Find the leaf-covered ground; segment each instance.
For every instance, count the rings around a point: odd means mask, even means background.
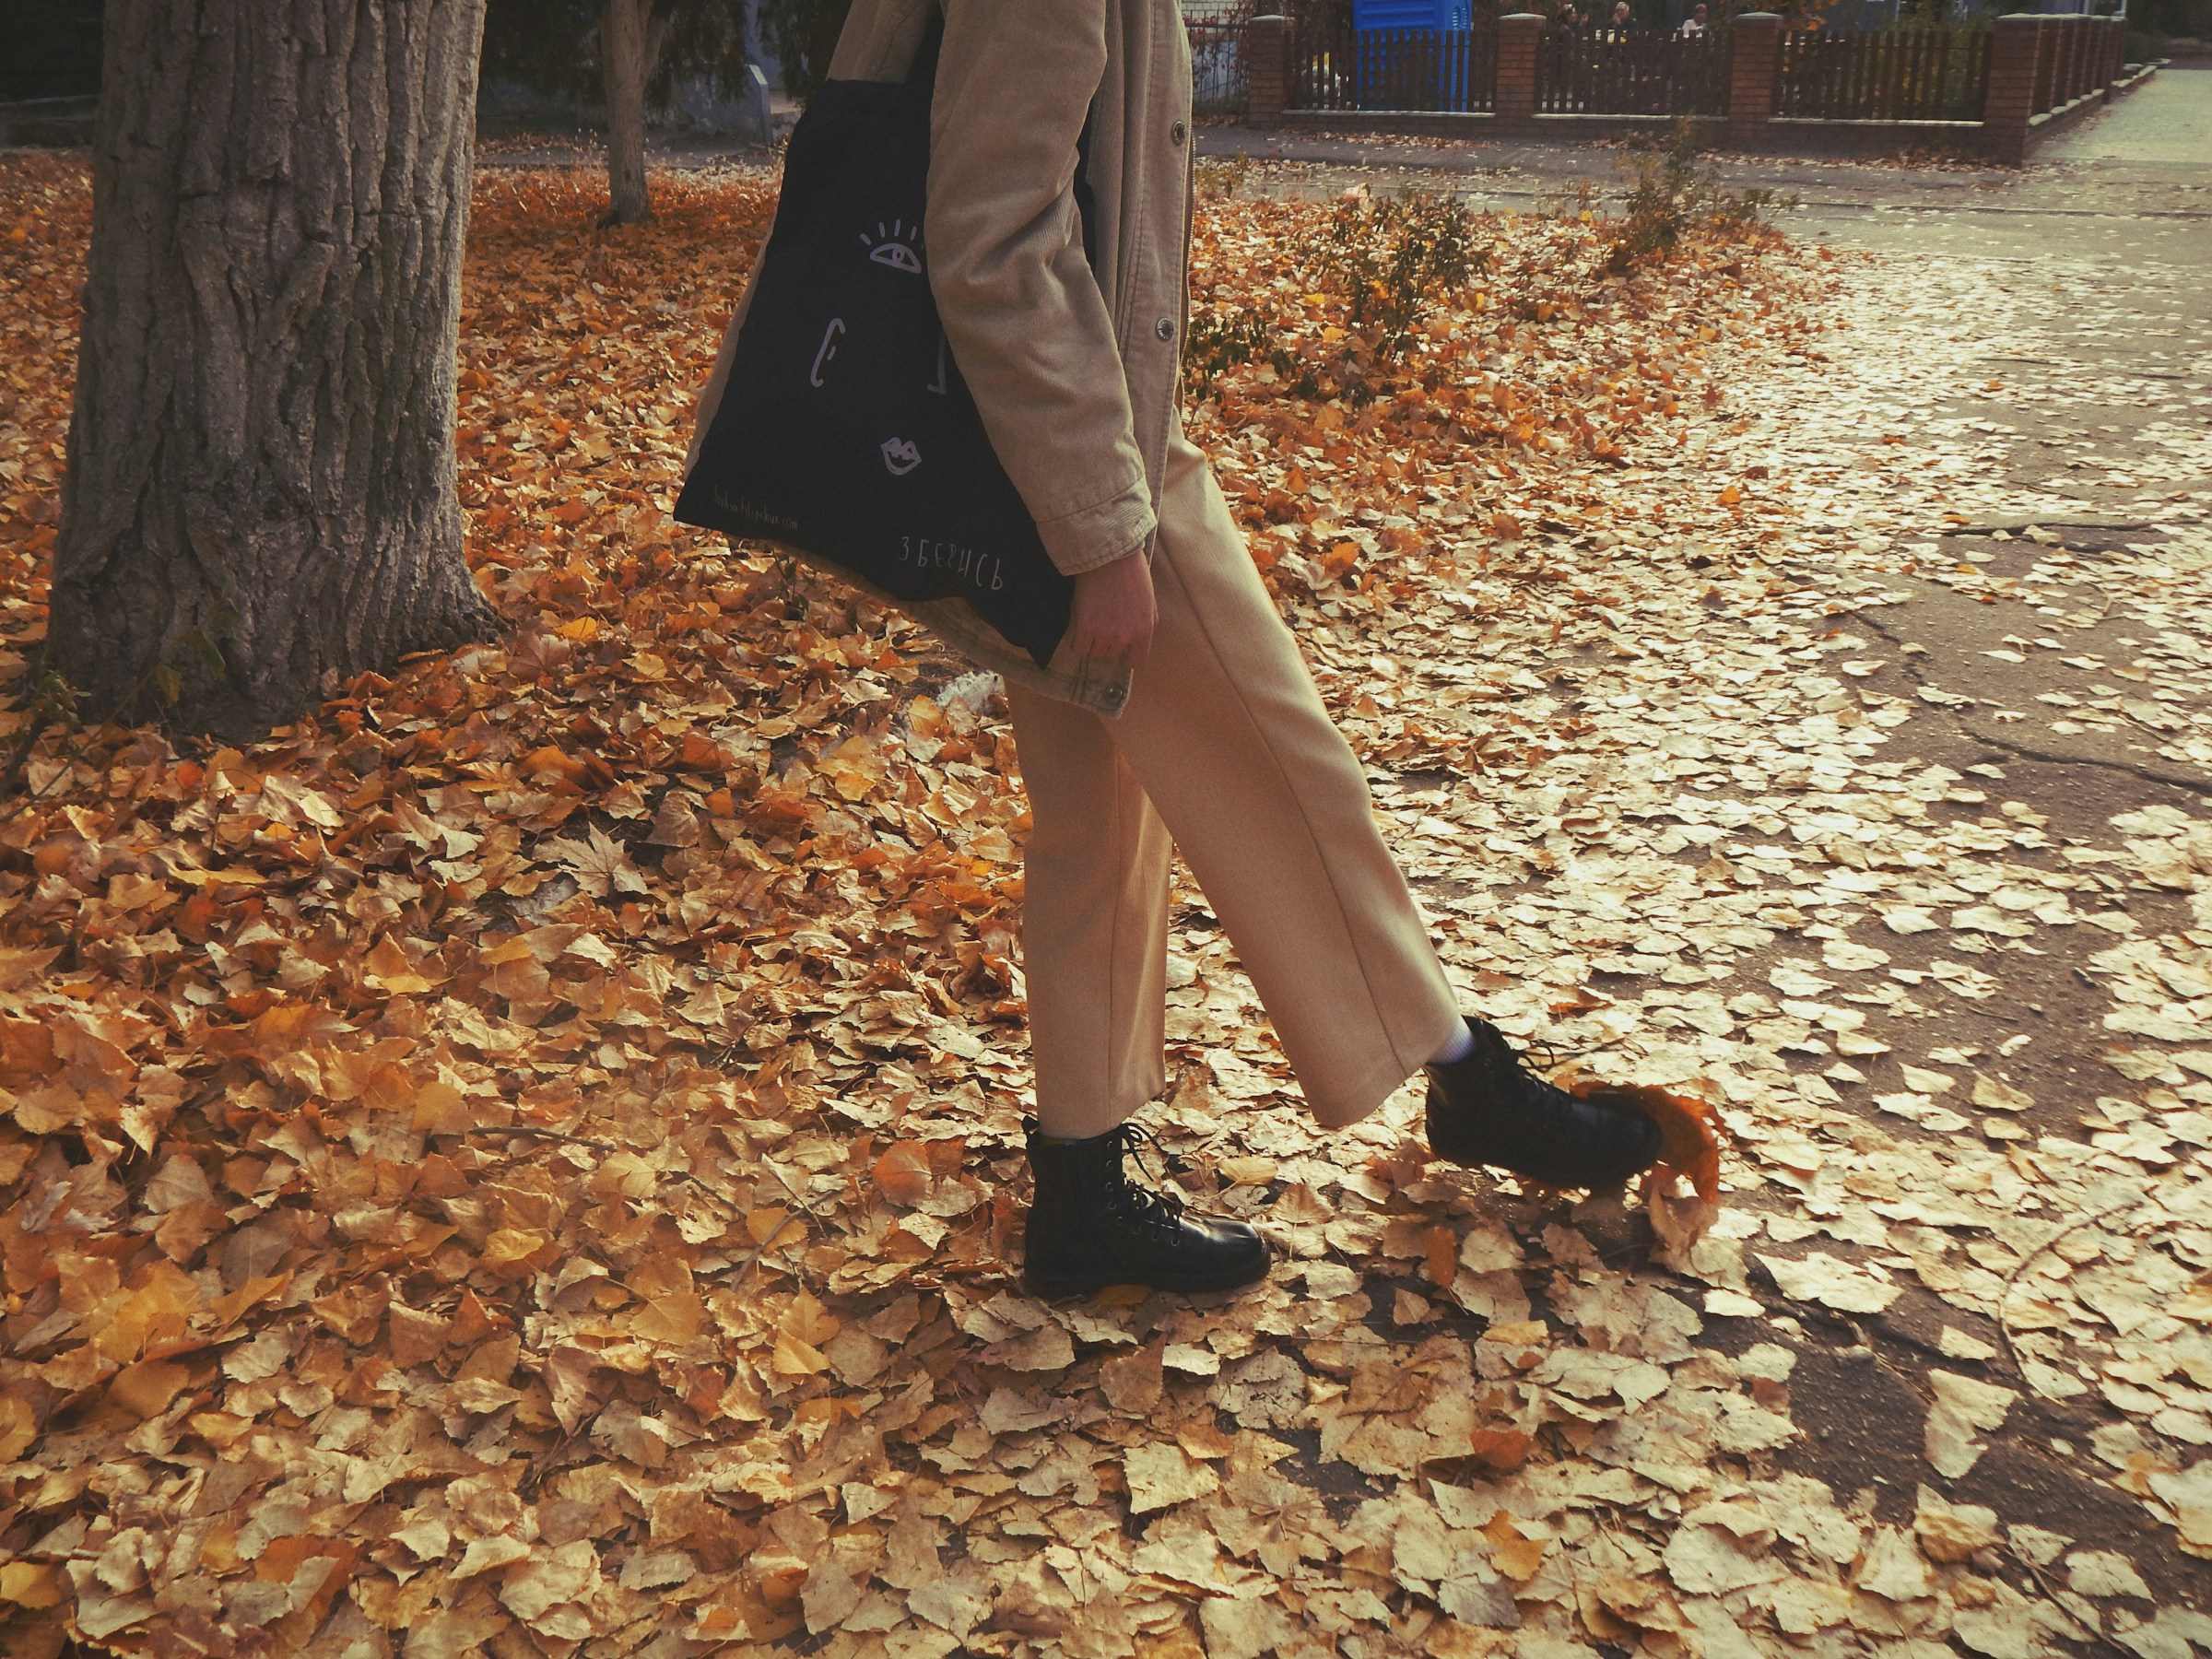
[[[1268,315],[1328,389],[1352,362],[1374,400],[1304,398],[1271,363],[1230,368],[1194,415],[1473,1002],[1606,1075],[1702,1092],[1734,1134],[1727,1210],[1693,1251],[1670,1253],[1617,1197],[1570,1205],[1425,1160],[1410,1090],[1349,1134],[1315,1134],[1202,894],[1181,891],[1169,1026],[1179,1083],[1153,1114],[1195,1196],[1260,1222],[1284,1258],[1262,1291],[1216,1306],[1161,1297],[1044,1307],[1012,1283],[1023,1087],[1018,772],[994,688],[894,617],[667,521],[688,406],[772,203],[772,178],[746,171],[662,181],[655,225],[601,236],[589,174],[488,174],[471,229],[461,477],[478,577],[514,630],[499,645],[411,664],[248,751],[104,730],[41,734],[0,803],[0,1235],[7,1302],[0,1371],[0,1643],[11,1653],[674,1654],[1462,1655],[2043,1653],[2101,1632],[2149,1659],[2212,1643],[2195,1556],[2212,1552],[2212,823],[2165,796],[2118,813],[2022,800],[1952,725],[2139,727],[2145,770],[2212,771],[2202,666],[2212,582],[2201,496],[2137,505],[2156,533],[2072,552],[2044,528],[1962,563],[1945,528],[2049,510],[2005,483],[2003,440],[1931,413],[1995,316],[1983,268],[1894,269],[1758,241],[1697,242],[1664,271],[1605,278],[1603,222],[1488,220],[1492,266],[1403,364],[1371,365],[1308,263],[1328,206],[1217,197],[1201,215],[1200,296]],[[0,613],[12,730],[29,729],[88,193],[79,164],[0,160],[11,288],[0,298]],[[2160,642],[2049,717],[1947,689],[1882,618],[1984,600],[2022,609],[2018,657],[2119,608]],[[2094,1077],[2038,1067],[2045,1032],[2007,989],[2047,961],[2081,968]],[[1890,1441],[1841,1455],[1870,1418]]]

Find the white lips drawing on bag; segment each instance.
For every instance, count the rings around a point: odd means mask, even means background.
[[[918,446],[911,441],[896,437],[892,437],[883,441],[880,447],[887,467],[894,476],[904,476],[921,464],[922,456]]]

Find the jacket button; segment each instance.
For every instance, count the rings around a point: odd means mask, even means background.
[[[1162,317],[1156,323],[1155,331],[1158,337],[1163,341],[1171,340],[1174,336],[1176,325],[1172,318]]]
[[[1187,134],[1187,128],[1184,123],[1178,121],[1171,125],[1171,143],[1179,147],[1184,143]]]

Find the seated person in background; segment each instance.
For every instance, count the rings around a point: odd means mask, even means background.
[[[1700,0],[1681,26],[1679,32],[1685,39],[1701,36],[1708,32],[1709,25],[1708,6]]]

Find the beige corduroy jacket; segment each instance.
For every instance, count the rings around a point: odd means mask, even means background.
[[[935,86],[924,241],[926,265],[947,336],[1002,463],[1034,516],[1048,554],[1062,571],[1076,575],[1149,547],[1167,445],[1175,426],[1190,229],[1192,65],[1178,0],[854,0],[830,68],[832,78],[902,80],[940,4],[947,18]],[[904,606],[979,663],[1041,691],[1112,714],[1126,700],[1126,671],[1061,655],[1042,672],[956,601]],[[1086,255],[1073,182],[1087,112],[1092,121],[1088,178],[1094,200],[1096,270]],[[742,301],[700,404],[699,433],[712,421],[745,312]]]

